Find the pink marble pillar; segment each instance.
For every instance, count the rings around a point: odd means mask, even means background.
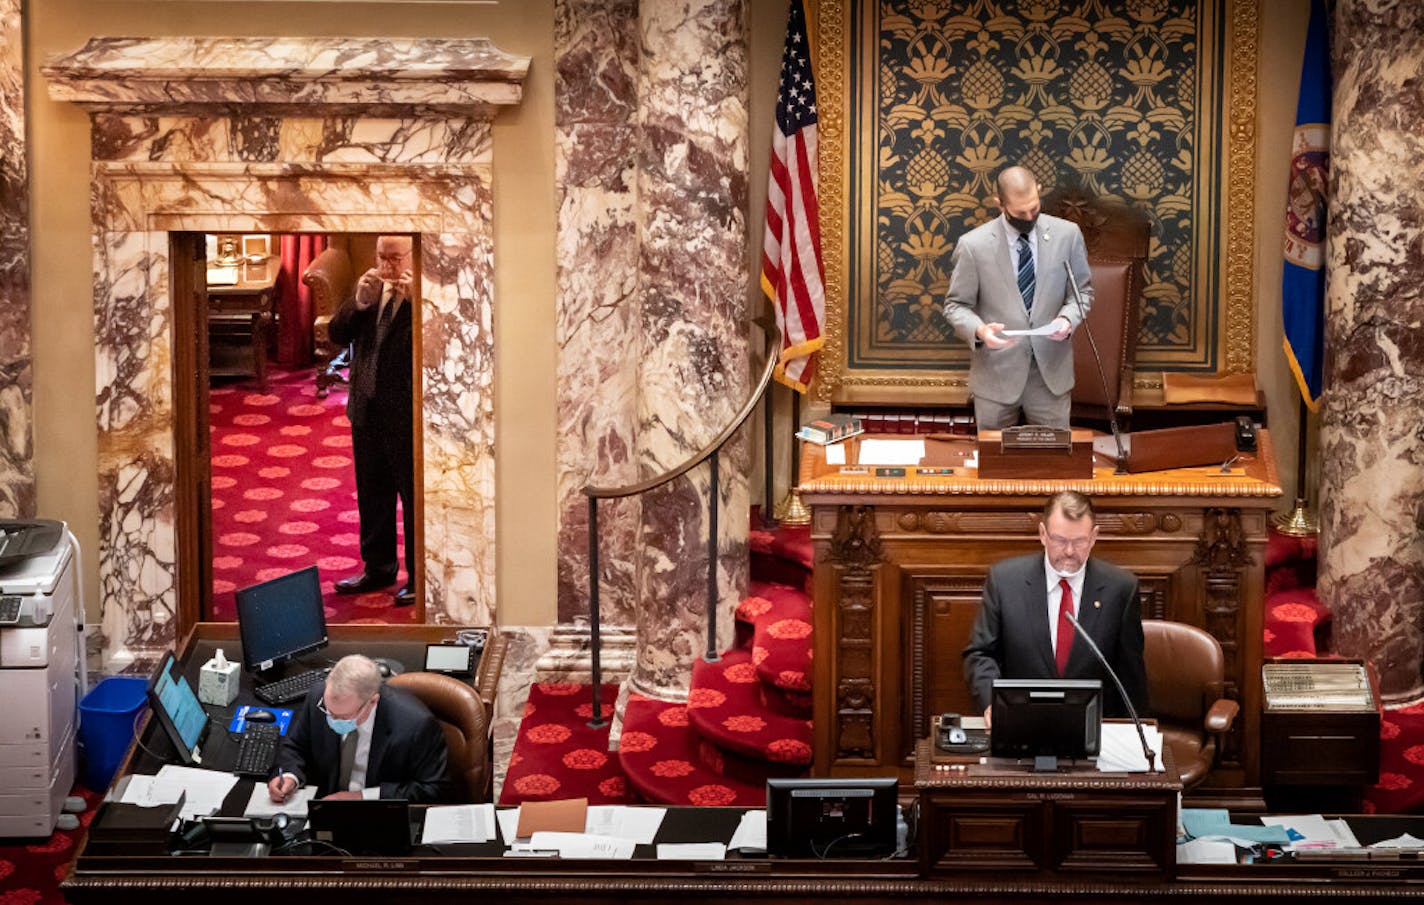
[[[589,613],[587,499],[580,491],[588,482],[609,487],[638,480],[635,446],[640,345],[638,334],[638,213],[635,170],[638,48],[638,0],[557,0],[555,7],[555,64],[556,186],[558,194],[557,277],[558,404],[559,420],[557,489],[559,510],[558,617],[565,626]],[[601,626],[632,626],[635,601],[634,550],[640,500],[633,498],[600,504]],[[570,653],[576,661],[587,655],[576,641]]]
[[[1424,696],[1424,544],[1420,544],[1424,520],[1424,463],[1419,440],[1424,424],[1424,262],[1424,134],[1424,94],[1419,89],[1424,66],[1424,8],[1420,4],[1338,0],[1333,48],[1335,81],[1327,271],[1326,376],[1321,428],[1321,551],[1319,591],[1334,615],[1335,653],[1371,659],[1379,670],[1382,694],[1393,701]]]
[[[4,237],[0,245],[0,517],[33,517],[36,505],[33,465],[31,333],[29,263],[28,195],[25,125],[22,0],[0,0],[0,236]]]
[[[749,392],[745,306],[748,271],[745,249],[747,222],[747,51],[743,0],[642,0],[640,20],[641,37],[638,181],[640,216],[641,361],[637,458],[644,476],[672,468],[712,439],[730,420]],[[637,650],[630,690],[663,698],[686,696],[691,664],[705,646],[707,593],[708,468],[704,465],[643,497],[638,572]],[[726,447],[720,469],[718,650],[730,641],[733,609],[746,584],[747,454],[745,442]]]

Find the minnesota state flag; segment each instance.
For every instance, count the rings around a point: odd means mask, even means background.
[[[1284,267],[1282,291],[1285,350],[1306,405],[1315,412],[1322,391],[1325,276],[1324,265],[1328,187],[1331,108],[1328,25],[1325,0],[1313,0],[1302,69],[1293,142],[1284,237]]]

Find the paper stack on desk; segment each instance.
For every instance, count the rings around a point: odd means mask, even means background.
[[[318,790],[316,786],[309,785],[295,791],[283,803],[276,803],[272,801],[266,784],[259,782],[254,784],[251,795],[243,814],[244,817],[270,817],[280,813],[296,817],[306,817],[308,812],[308,804],[315,796]]]
[[[494,804],[487,804],[431,807],[426,812],[421,844],[464,843],[485,843],[494,839],[495,825]]]
[[[181,815],[182,819],[193,819],[212,814],[219,810],[238,779],[235,774],[171,765],[164,765],[157,774],[152,776],[137,774],[130,776],[119,801],[147,807],[176,803],[180,797],[186,795]]]
[[[1103,722],[1097,769],[1101,772],[1147,772],[1148,766],[1135,725],[1129,722]],[[1156,727],[1144,725],[1143,729],[1148,745],[1154,753],[1155,772],[1164,772],[1165,768],[1161,754],[1162,748],[1162,736]]]

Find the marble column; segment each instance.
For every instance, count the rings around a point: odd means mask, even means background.
[[[641,356],[637,457],[643,475],[657,474],[675,466],[712,439],[730,420],[749,392],[745,307],[748,272],[745,248],[748,210],[747,53],[743,0],[642,0],[640,22],[638,189],[642,243],[639,265]],[[644,496],[639,527],[637,649],[630,690],[654,697],[677,699],[687,694],[691,663],[705,648],[707,592],[708,467],[704,465]],[[720,468],[718,651],[729,643],[733,627],[732,611],[747,582],[747,443],[738,440],[725,448]]]
[[[1415,3],[1380,0],[1338,0],[1332,59],[1335,77],[1327,270],[1326,370],[1321,428],[1321,551],[1319,592],[1334,614],[1334,653],[1373,660],[1379,671],[1383,696],[1395,701],[1424,697],[1424,545],[1419,541],[1424,519],[1424,459],[1419,445],[1424,423],[1424,188],[1417,174],[1424,170],[1424,96],[1419,87],[1424,67],[1424,8]]]
[[[635,438],[640,354],[638,291],[639,238],[635,164],[639,40],[637,0],[557,0],[555,7],[555,65],[556,187],[559,205],[556,244],[558,373],[558,619],[566,630],[589,615],[588,500],[579,490],[588,483],[612,487],[638,480]],[[599,516],[601,628],[633,625],[635,604],[634,553],[640,499],[634,498],[601,502]],[[570,633],[565,658],[587,669],[586,628]]]
[[[32,397],[32,369],[27,165],[25,113],[22,0],[0,0],[0,235],[5,239],[0,244],[0,517],[34,517],[36,507],[33,462]]]

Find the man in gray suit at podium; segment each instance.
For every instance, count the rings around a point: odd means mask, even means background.
[[[1024,167],[1009,167],[999,175],[996,188],[1002,215],[962,236],[955,247],[951,280],[944,307],[946,316],[958,336],[972,347],[969,383],[978,429],[1000,429],[1017,424],[1021,412],[1029,424],[1068,427],[1074,375],[1072,333],[1083,319],[1068,284],[1063,263],[1068,260],[1086,307],[1090,309],[1093,297],[1085,243],[1080,229],[1073,222],[1040,213],[1039,184]],[[1005,337],[1003,330],[1045,330],[1041,335]]]

